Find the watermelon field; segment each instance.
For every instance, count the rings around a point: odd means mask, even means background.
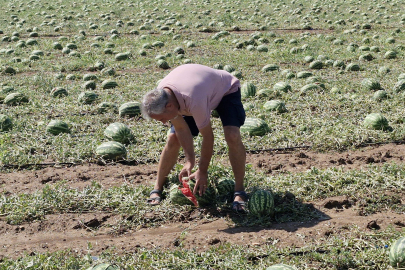
[[[1,0],[0,18],[0,269],[96,269],[100,270],[165,269],[405,269],[405,105],[405,0],[372,1],[368,0],[351,1],[333,0],[304,1],[190,0],[179,1],[101,0],[85,1]],[[221,122],[213,112],[211,121],[215,137],[214,152],[209,172],[210,197],[197,207],[183,200],[173,199],[179,183],[177,176],[185,162],[182,152],[167,182],[162,203],[155,207],[145,203],[155,182],[160,154],[166,142],[168,127],[141,117],[139,105],[144,94],[155,87],[174,68],[190,62],[228,71],[240,79],[243,102],[247,118],[241,131],[247,154],[245,188],[252,199],[245,214],[232,211],[229,194],[220,194],[233,179]],[[202,139],[200,135],[193,140],[198,160]],[[273,203],[267,205],[255,194],[261,194]]]

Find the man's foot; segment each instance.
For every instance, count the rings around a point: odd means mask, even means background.
[[[246,203],[248,199],[248,195],[243,191],[238,191],[234,193],[234,200],[232,204],[232,210],[233,210],[239,213],[246,213]]]
[[[147,199],[147,203],[152,206],[160,204],[160,203],[162,199],[162,191],[158,190],[159,189],[155,189],[150,192],[150,198]]]

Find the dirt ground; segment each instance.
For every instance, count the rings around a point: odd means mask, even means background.
[[[229,243],[254,246],[271,243],[276,247],[292,246],[301,247],[313,243],[318,243],[335,234],[343,234],[348,232],[350,228],[356,227],[360,230],[382,230],[391,225],[399,230],[405,227],[405,215],[386,212],[367,216],[358,215],[354,209],[342,207],[345,203],[346,197],[336,197],[310,203],[329,218],[307,222],[274,223],[266,227],[232,227],[225,218],[211,221],[197,218],[207,210],[195,209],[185,220],[164,225],[158,228],[139,228],[118,233],[111,229],[122,220],[122,216],[102,213],[48,215],[44,220],[20,225],[10,225],[5,222],[4,217],[0,217],[0,257],[8,257],[15,258],[23,255],[69,249],[86,254],[91,244],[92,254],[96,254],[111,247],[116,247],[116,252],[128,253],[142,247],[151,248],[155,247],[172,248],[179,247],[203,250],[220,243]],[[72,188],[81,188],[93,181],[99,182],[106,188],[127,182],[133,184],[139,183],[152,185],[156,175],[157,164],[131,166],[119,164],[103,166],[92,164],[70,167],[49,167],[35,171],[27,170],[0,174],[0,182],[3,193],[30,193],[43,188],[45,184],[66,180]],[[299,150],[284,152],[267,152],[247,155],[247,163],[252,165],[254,169],[270,174],[305,171],[313,167],[323,169],[331,167],[338,167],[346,170],[366,168],[369,164],[402,163],[405,155],[405,145],[388,144],[340,153],[316,153],[309,150]],[[402,198],[402,203],[405,203],[405,194]]]

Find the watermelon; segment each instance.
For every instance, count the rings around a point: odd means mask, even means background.
[[[382,88],[379,81],[373,78],[364,78],[361,83],[363,87],[367,89],[368,90],[381,90]]]
[[[301,71],[299,72],[298,72],[296,76],[298,77],[296,78],[307,78],[313,76],[313,73],[308,71]]]
[[[322,69],[323,67],[323,62],[319,60],[316,60],[314,61],[309,64],[309,68],[312,69]]]
[[[262,190],[261,189],[256,191],[251,195],[248,203],[248,207],[251,214],[261,217],[262,216],[272,216],[274,213],[275,208],[274,201],[274,197],[272,191]]]
[[[14,87],[10,86],[4,86],[0,92],[3,94],[7,94],[11,92],[14,92]]]
[[[394,85],[393,90],[393,91],[397,93],[402,91],[405,90],[405,78],[400,80]]]
[[[129,59],[130,53],[126,52],[128,53],[119,53],[115,55],[115,60],[117,61],[121,61]]]
[[[197,200],[199,206],[205,207],[206,206],[214,205],[216,202],[217,190],[212,186],[208,184],[208,186],[205,192],[201,197],[200,195],[199,197],[198,190],[196,194],[194,194]],[[192,180],[189,180],[189,186],[191,191],[195,190],[194,189],[195,184],[195,180],[194,179],[190,179]]]
[[[262,69],[261,68],[262,72],[266,72],[275,71],[279,70],[279,66],[275,64],[267,64],[269,65],[265,65]]]
[[[389,59],[393,59],[397,58],[397,53],[394,51],[388,51],[384,54],[384,58]]]
[[[230,201],[233,199],[233,195],[235,187],[235,181],[232,179],[221,179],[216,186],[217,188],[217,193],[219,200],[224,201]]]
[[[231,73],[236,70],[235,69],[233,66],[229,65],[225,65],[223,68],[223,70],[227,71],[227,72]]]
[[[0,115],[0,130],[1,132],[8,131],[12,128],[12,122],[11,117],[10,119],[7,115],[1,114]]]
[[[367,128],[377,130],[385,130],[389,128],[389,124],[386,118],[380,113],[371,113],[364,118],[363,125]]]
[[[180,47],[177,47],[172,51],[176,54],[185,54],[185,53],[184,49]]]
[[[360,66],[357,64],[353,63],[349,63],[346,67],[346,71],[360,71]]]
[[[102,85],[102,88],[105,89],[109,89],[117,87],[118,85],[116,81],[109,79],[105,80],[104,80],[101,85]]]
[[[308,91],[319,90],[323,90],[320,83],[311,83],[304,85],[300,90],[300,95],[305,95]]]
[[[141,103],[137,102],[129,102],[122,104],[119,108],[119,115],[122,117],[128,116],[129,117],[133,117],[140,114],[141,112]]]
[[[3,103],[9,105],[18,105],[23,103],[27,103],[29,101],[27,97],[23,94],[18,92],[14,92],[7,95],[4,99]]]
[[[291,85],[288,84],[288,83],[281,81],[282,82],[278,82],[273,86],[273,90],[278,91],[284,92],[286,93],[292,90]]]
[[[59,120],[51,120],[49,124],[47,125],[46,130],[47,132],[52,134],[54,135],[58,135],[62,133],[70,133],[70,130],[68,124],[63,121]]]
[[[392,245],[390,249],[389,256],[390,265],[393,267],[398,268],[405,268],[405,237],[400,237],[402,238],[397,239]]]
[[[253,83],[249,82],[245,82],[241,87],[241,94],[242,98],[245,98],[255,96],[256,92],[256,87]]]
[[[93,80],[94,81],[98,80],[98,79],[97,75],[89,73],[88,74],[84,74],[83,77],[83,81],[89,81]]]
[[[98,264],[94,266],[92,266],[86,269],[87,270],[120,270],[120,267],[114,264],[105,263],[102,263]]]
[[[278,100],[269,100],[271,101],[267,101],[263,106],[264,110],[269,111],[275,111],[279,113],[283,113],[288,111],[287,110],[284,103],[282,101]]]
[[[377,101],[381,101],[381,100],[389,98],[388,97],[388,93],[384,90],[379,90],[375,92],[373,96],[373,99]]]
[[[212,67],[215,69],[222,70],[223,69],[223,65],[219,64],[216,64]]]
[[[341,68],[344,69],[346,65],[345,64],[342,60],[335,60],[333,63],[333,67]]]
[[[295,270],[297,269],[293,267],[285,264],[277,264],[266,268],[266,270]]]
[[[105,113],[110,111],[111,112],[118,113],[118,107],[115,103],[109,102],[102,102],[97,106],[97,110],[99,114],[101,113]]]
[[[130,142],[134,140],[134,137],[131,129],[126,125],[122,123],[116,122],[111,124],[104,130],[104,135],[108,138],[114,141],[116,141],[125,144]]]
[[[104,143],[103,143],[96,148],[96,155],[105,159],[107,159],[116,160],[125,158],[127,153],[126,149],[124,145],[118,142],[113,141],[109,141]]]
[[[269,127],[265,121],[259,118],[246,118],[244,125],[241,126],[240,129],[241,132],[246,132],[251,136],[262,136],[271,131]]]
[[[68,94],[67,90],[65,88],[61,87],[56,87],[51,90],[51,95],[54,97],[60,97],[67,96]]]
[[[170,67],[168,63],[164,60],[163,59],[159,59],[157,62],[157,66],[160,68],[165,69],[169,69]]]
[[[95,92],[91,91],[88,91],[80,93],[78,99],[80,103],[86,104],[90,104],[94,102],[98,97],[98,96]]]
[[[182,205],[194,205],[191,200],[188,199],[182,192],[177,184],[175,184],[170,188],[169,192],[169,196],[170,200],[173,204]]]
[[[82,85],[83,89],[93,89],[93,91],[96,87],[96,82],[94,80],[90,80],[88,81],[87,81]]]
[[[274,87],[273,89],[265,88],[266,89],[261,89],[257,92],[257,96],[258,98],[269,97],[275,97],[280,95],[280,92],[278,90],[274,90]]]

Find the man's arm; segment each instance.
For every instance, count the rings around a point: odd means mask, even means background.
[[[210,123],[205,127],[199,130],[203,137],[201,149],[201,157],[200,157],[198,170],[189,177],[191,178],[195,178],[196,182],[193,193],[197,193],[198,192],[201,197],[207,188],[208,184],[208,169],[211,159],[213,151],[214,139],[213,131]]]
[[[186,158],[186,163],[179,176],[179,178],[181,181],[183,177],[187,177],[191,175],[191,171],[195,164],[195,156],[193,142],[193,138],[189,128],[184,118],[179,115],[170,121],[173,125],[175,129],[176,135],[184,151]]]

